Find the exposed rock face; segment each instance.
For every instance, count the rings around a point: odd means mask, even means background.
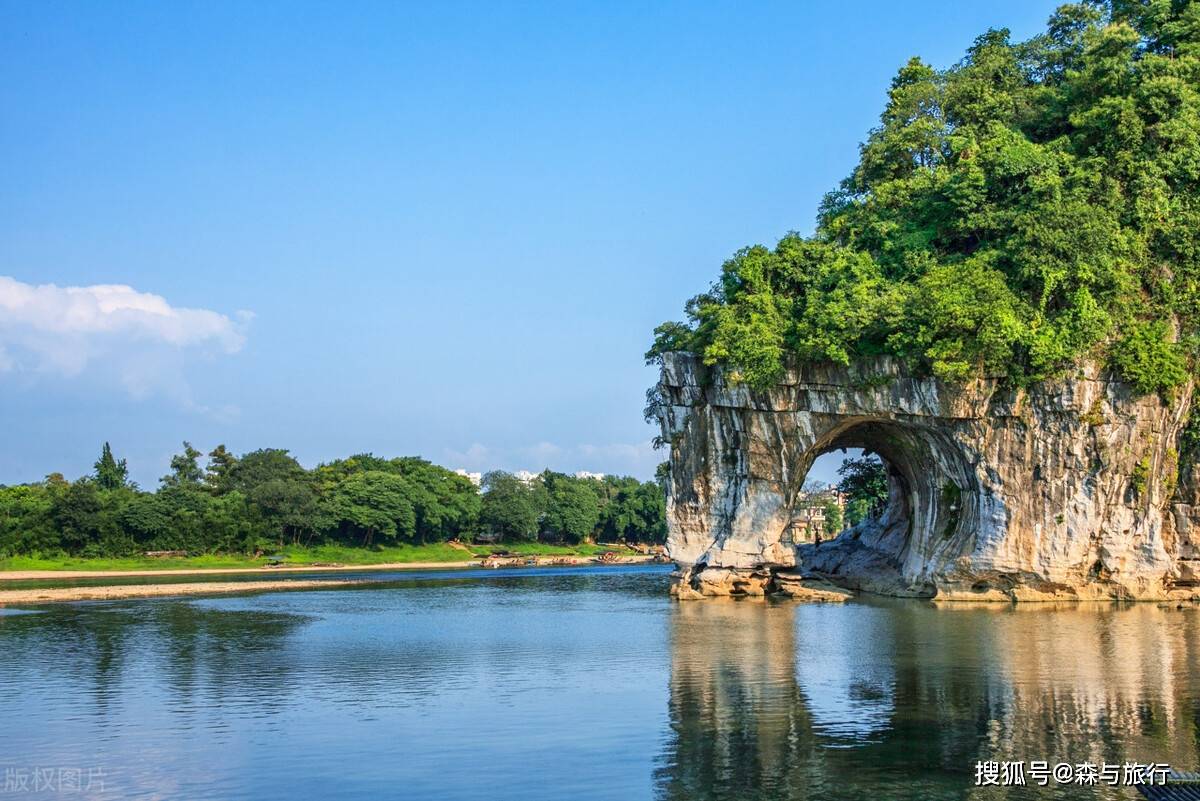
[[[720,368],[707,368],[687,354],[668,354],[664,361],[655,409],[664,439],[671,443],[668,553],[683,568],[681,584],[704,595],[705,586],[739,586],[749,596],[776,586],[772,574],[791,569],[827,577],[841,585],[886,593],[955,599],[1161,598],[1193,595],[1200,549],[1200,483],[1179,468],[1178,441],[1190,404],[1190,385],[1170,404],[1134,391],[1095,367],[1084,367],[1075,378],[1044,382],[1026,390],[1007,389],[993,379],[956,387],[912,374],[890,358],[845,367],[808,365],[791,370],[778,385],[762,392],[726,381]],[[863,447],[880,455],[888,465],[891,502],[883,514],[823,545],[794,547],[786,535],[805,475],[818,454],[841,447]]]

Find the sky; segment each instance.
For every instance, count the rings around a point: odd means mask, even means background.
[[[892,74],[913,54],[941,68],[957,62],[974,37],[994,26],[1026,39],[1041,29],[1055,2],[672,3],[124,2],[0,2],[0,484],[34,481],[55,470],[71,478],[86,474],[107,440],[144,487],[153,487],[185,439],[206,452],[220,442],[239,453],[263,447],[287,448],[306,466],[359,452],[422,456],[451,468],[588,470],[649,478],[665,453],[653,451],[641,408],[656,373],[642,359],[656,324],[680,317],[685,300],[706,288],[734,250],[812,228],[818,202],[854,166],[858,144],[877,121]]]

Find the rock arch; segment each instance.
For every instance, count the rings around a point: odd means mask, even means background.
[[[887,537],[888,547],[876,547],[877,551],[888,553],[890,559],[873,569],[887,573],[889,564],[904,575],[920,575],[925,565],[938,561],[948,551],[958,553],[975,530],[983,510],[979,483],[962,447],[943,431],[922,421],[852,417],[816,441],[803,459],[805,474],[816,456],[840,448],[856,447],[879,454],[888,469],[889,502],[874,530],[875,539]],[[820,548],[802,549],[803,562],[811,567],[819,560],[826,571],[833,572],[829,551],[843,550],[828,542],[822,555]]]
[[[668,495],[669,553],[682,569],[682,582],[707,594],[755,594],[770,591],[776,573],[798,570],[820,574],[846,586],[896,594],[978,599],[1103,598],[1159,598],[1196,592],[1185,584],[1193,572],[1192,507],[1174,506],[1177,443],[1190,401],[1190,386],[1172,403],[1134,394],[1129,387],[1091,366],[1075,377],[1015,391],[990,378],[960,388],[911,373],[895,360],[881,358],[849,366],[811,365],[791,369],[776,386],[761,391],[727,381],[719,368],[707,368],[687,354],[666,354],[653,408],[671,450]],[[876,451],[889,465],[891,502],[886,513],[830,544],[792,546],[785,536],[799,489],[814,459],[823,451],[854,446]]]

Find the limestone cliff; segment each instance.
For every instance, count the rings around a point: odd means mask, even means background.
[[[849,366],[809,365],[794,368],[775,386],[761,391],[727,381],[720,368],[707,368],[687,354],[667,354],[652,409],[671,448],[668,496],[669,554],[682,567],[681,594],[758,594],[780,573],[817,575],[851,588],[949,599],[1156,598],[1191,596],[1200,549],[1196,515],[1200,493],[1189,469],[1179,470],[1178,442],[1190,404],[1190,385],[1172,403],[1141,395],[1096,367],[1084,367],[1073,377],[1014,390],[991,378],[960,387],[912,374],[896,361],[884,358]],[[843,447],[862,447],[877,453],[888,465],[891,500],[885,512],[828,543],[795,546],[788,540],[794,505],[813,460],[821,453]]]

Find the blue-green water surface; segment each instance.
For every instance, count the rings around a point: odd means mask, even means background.
[[[1133,790],[1107,787],[975,788],[976,761],[1165,762],[1189,770],[1200,764],[1200,611],[1153,605],[985,607],[861,599],[840,606],[743,601],[671,602],[664,567],[624,567],[385,575],[386,584],[205,598],[136,600],[33,607],[35,614],[0,614],[0,799],[66,797],[105,799],[414,799],[512,801],[551,799],[792,799],[1135,798]]]

